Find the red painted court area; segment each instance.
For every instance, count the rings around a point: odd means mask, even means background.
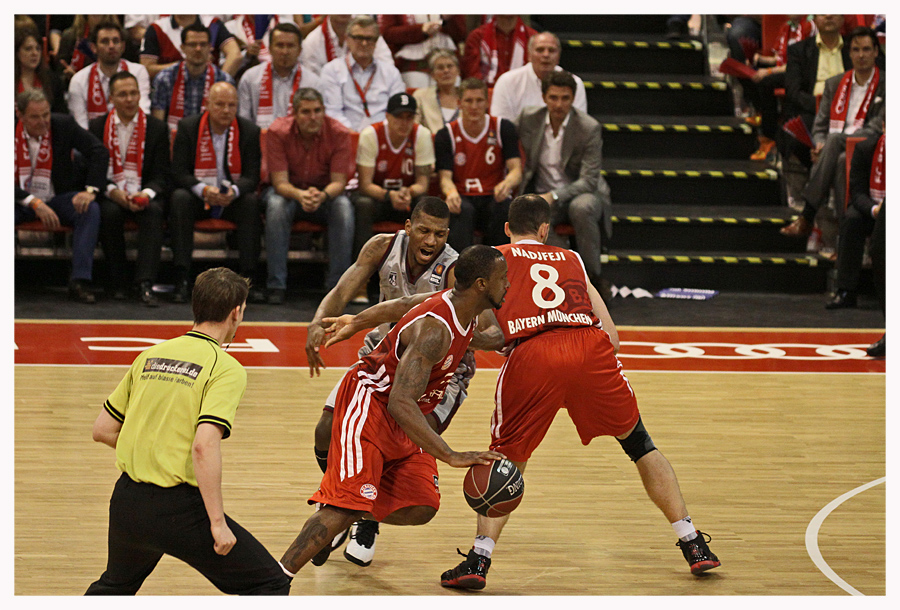
[[[885,373],[885,361],[867,358],[865,348],[880,337],[880,332],[848,330],[720,329],[699,329],[629,328],[619,328],[621,347],[619,357],[626,370],[772,372]],[[190,323],[167,323],[56,321],[15,321],[15,363],[54,365],[128,365],[141,350],[190,330]],[[306,326],[244,323],[240,328],[235,341],[228,349],[243,365],[250,367],[308,367],[305,351]],[[352,365],[364,337],[361,332],[354,339],[322,351],[327,367],[345,367]],[[505,358],[495,353],[477,352],[477,361],[481,368],[500,368]]]

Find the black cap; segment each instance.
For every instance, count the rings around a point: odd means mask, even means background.
[[[387,113],[395,115],[402,112],[411,112],[415,113],[417,109],[417,102],[412,96],[405,92],[397,93],[390,97],[387,106]]]

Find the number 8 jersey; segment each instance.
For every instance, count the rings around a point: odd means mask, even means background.
[[[601,323],[593,312],[587,287],[588,280],[585,268],[580,256],[573,251],[543,244],[532,240],[524,240],[513,244],[496,246],[503,254],[507,262],[510,286],[503,305],[495,313],[504,335],[506,346],[517,340],[523,340],[552,328],[596,326],[601,328]]]

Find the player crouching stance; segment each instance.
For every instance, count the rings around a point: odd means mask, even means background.
[[[320,509],[309,518],[281,560],[285,570],[293,575],[337,535],[367,513],[380,522],[399,525],[422,525],[432,520],[440,505],[436,457],[454,467],[466,467],[505,457],[497,451],[454,452],[429,425],[425,417],[441,400],[449,382],[470,344],[479,315],[486,309],[500,307],[508,287],[505,260],[498,250],[485,246],[470,246],[457,259],[455,288],[439,292],[407,313],[370,354],[361,359],[343,379],[337,395],[327,467],[319,489],[308,502],[320,504]]]

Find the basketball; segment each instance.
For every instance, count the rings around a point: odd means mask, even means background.
[[[524,480],[521,473],[513,463],[506,459],[494,461],[489,465],[473,465],[468,471],[464,479],[463,489],[466,500],[470,507],[478,513],[488,517],[500,517],[511,513],[521,502],[524,491]]]

